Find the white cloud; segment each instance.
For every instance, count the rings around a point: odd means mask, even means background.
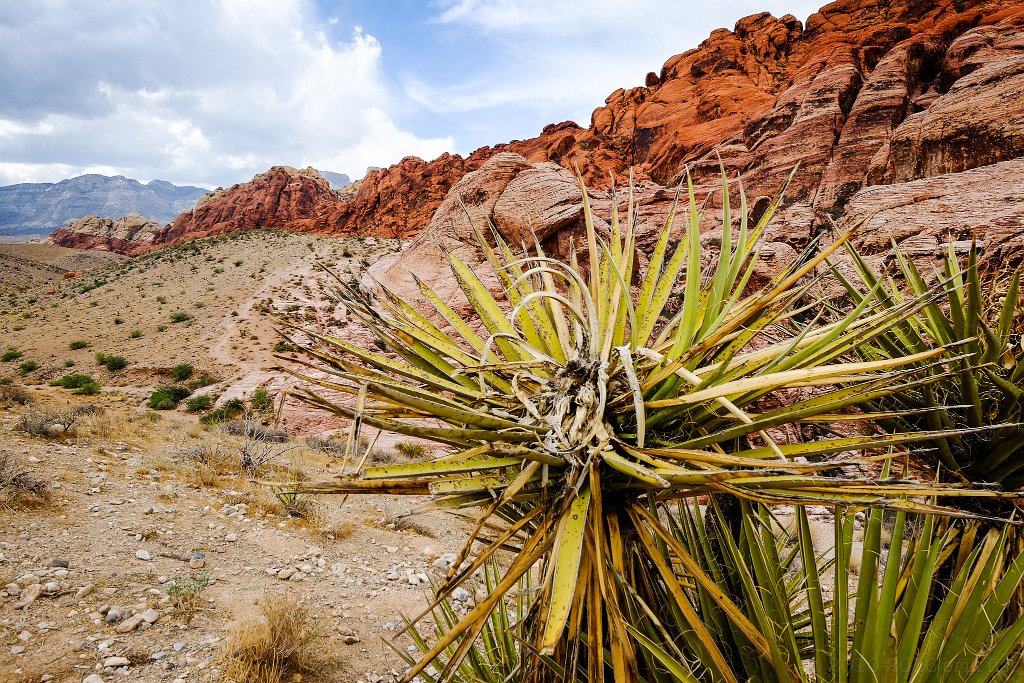
[[[533,0],[439,0],[433,22],[454,30],[483,34],[500,58],[483,62],[478,70],[468,72],[460,82],[429,82],[422,76],[407,75],[403,83],[408,96],[436,113],[452,113],[523,105],[563,114],[554,120],[571,118],[587,126],[591,112],[617,88],[641,85],[647,72],[659,72],[666,59],[698,45],[717,27],[731,28],[740,17],[767,10],[777,16],[792,13],[802,20],[819,7],[821,0],[724,0],[702,3],[655,0]]]
[[[28,11],[0,7],[0,70],[9,86],[0,102],[0,183],[55,180],[102,166],[128,176],[215,185],[238,182],[275,164],[307,165],[360,177],[368,165],[387,165],[410,153],[431,158],[454,146],[450,137],[422,138],[398,127],[390,114],[397,105],[381,70],[382,45],[357,27],[343,42],[332,42],[305,0],[149,0],[137,3],[49,0]]]

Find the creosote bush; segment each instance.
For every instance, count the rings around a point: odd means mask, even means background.
[[[171,375],[176,382],[183,382],[189,379],[193,373],[193,365],[186,363],[174,365],[171,369]]]
[[[201,412],[209,409],[213,404],[214,398],[207,394],[200,394],[202,395],[193,396],[185,399],[186,410],[189,412]]]
[[[177,408],[180,403],[188,397],[191,393],[187,388],[176,386],[166,386],[157,388],[150,396],[147,403],[150,408],[156,410],[173,410]]]
[[[67,389],[74,389],[73,393],[83,395],[94,395],[100,392],[101,385],[89,375],[78,373],[72,373],[61,378],[61,379],[51,382],[51,386],[58,386]]]

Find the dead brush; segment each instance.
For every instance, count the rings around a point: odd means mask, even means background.
[[[49,501],[50,495],[49,488],[45,481],[38,479],[31,474],[24,463],[11,451],[0,449],[0,508],[12,509],[42,505]]]
[[[313,435],[306,438],[306,443],[309,449],[336,458],[345,458],[348,447],[348,436],[344,432],[336,435]],[[354,454],[349,458],[357,461],[363,457],[370,447],[370,441],[364,436],[360,436],[355,445]]]
[[[69,405],[57,408],[52,407],[24,413],[19,419],[16,429],[30,435],[47,438],[62,438],[77,433],[77,426],[82,417],[90,417],[102,414],[103,408],[90,404],[82,405]]]
[[[235,680],[250,683],[274,683],[322,670],[328,663],[322,645],[326,638],[325,628],[319,623],[312,612],[293,597],[285,594],[265,595],[259,603],[259,614],[236,624],[232,629],[225,643],[222,655],[226,675]]]
[[[5,382],[0,381],[0,407],[9,408],[16,405],[23,406],[29,405],[32,401],[32,395],[22,386],[9,381]]]

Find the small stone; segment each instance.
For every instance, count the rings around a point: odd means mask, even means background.
[[[451,596],[452,600],[460,602],[466,602],[470,600],[472,596],[469,591],[461,587],[457,587],[452,591]]]
[[[104,667],[111,667],[113,668],[123,666],[127,666],[130,664],[130,660],[128,658],[119,656],[113,656],[105,659],[103,663]]]
[[[18,655],[24,653],[26,648],[20,645],[10,647],[10,651],[12,655]]]
[[[92,674],[83,679],[82,683],[105,683],[103,678],[97,674]]]
[[[95,585],[91,583],[81,587],[74,595],[75,600],[81,600],[91,594],[95,589]]]
[[[306,576],[306,574],[300,571],[293,573],[289,578],[289,581],[293,581],[295,582],[302,581]]]
[[[117,607],[112,607],[106,611],[105,618],[106,623],[115,623],[120,621],[122,615],[121,610]],[[101,612],[103,611],[101,608]]]
[[[337,630],[338,630],[339,634],[343,636],[352,636],[356,635],[355,631],[349,627],[343,626],[339,626]]]
[[[296,572],[295,568],[290,567],[286,567],[277,572],[277,578],[283,580],[287,580],[291,578]]]
[[[432,566],[437,569],[444,570],[448,570],[454,564],[456,557],[452,554],[448,553],[440,556],[432,562]]]
[[[140,615],[143,621],[150,624],[155,623],[162,615],[160,612],[153,608],[149,608]]]
[[[120,633],[128,633],[133,631],[144,621],[143,614],[137,614],[128,618],[116,627],[115,630]]]
[[[181,652],[182,651],[186,648],[186,644],[183,642],[178,642],[173,645],[173,649],[177,652]]]
[[[357,636],[353,635],[343,636],[342,642],[347,645],[352,645],[360,642],[360,640]]]
[[[165,659],[168,655],[168,653],[163,651],[159,651],[151,654],[150,656],[150,660],[155,661],[159,661]]]
[[[22,609],[26,608],[42,595],[43,587],[41,584],[33,584],[24,589],[21,600],[14,605],[14,609]]]
[[[43,592],[47,595],[51,595],[60,591],[61,589],[61,584],[55,581],[51,581],[43,585]]]
[[[238,539],[238,537],[236,533],[232,532],[226,535],[225,540],[230,543],[235,543]]]
[[[52,558],[49,566],[56,568],[69,568],[69,561],[64,558]]]
[[[139,559],[145,561],[151,561],[152,557],[149,551],[143,548],[138,549],[134,555]]]

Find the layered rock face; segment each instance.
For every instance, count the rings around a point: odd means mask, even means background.
[[[370,172],[357,188],[349,186],[341,197],[315,178],[277,168],[251,182],[207,199],[136,250],[220,232],[253,227],[278,227],[336,235],[359,234],[412,238],[426,227],[463,177],[509,151],[534,164],[579,165],[590,188],[603,190],[614,176],[621,186],[630,168],[638,180],[673,187],[689,169],[702,196],[717,187],[719,159],[733,176],[742,178],[751,206],[762,206],[783,187],[795,167],[781,211],[767,234],[768,241],[797,247],[845,214],[855,195],[866,187],[901,183],[988,167],[1024,154],[1024,114],[1019,106],[1024,85],[1024,5],[1016,0],[837,0],[802,22],[792,16],[776,18],[765,12],[739,20],[733,30],[718,29],[698,47],[669,59],[658,73],[647,74],[645,86],[612,92],[586,129],[569,122],[546,127],[537,138],[478,149],[467,157],[447,154],[427,163],[412,156],[389,168]],[[534,181],[520,176],[502,192],[498,215],[523,214],[537,201]],[[709,206],[712,214],[722,201],[713,197]]]
[[[150,244],[161,229],[161,224],[138,215],[129,215],[115,219],[90,216],[70,222],[65,226],[51,234],[47,242],[66,247],[106,251],[123,254],[130,253],[140,244]]]

